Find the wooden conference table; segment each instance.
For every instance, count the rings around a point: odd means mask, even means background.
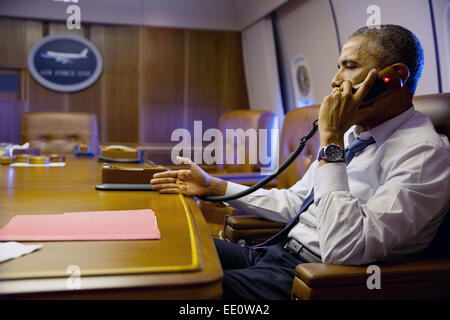
[[[5,226],[13,216],[28,214],[61,214],[67,212],[149,209],[154,210],[161,235],[161,240],[52,242],[38,242],[44,245],[41,250],[0,264],[0,298],[101,299],[215,299],[221,298],[222,286],[222,269],[209,230],[200,210],[193,199],[178,195],[162,195],[153,191],[97,191],[94,186],[100,182],[100,164],[94,159],[67,157],[65,167],[16,167],[0,166],[0,228]],[[79,270],[81,276],[78,283],[74,277]]]

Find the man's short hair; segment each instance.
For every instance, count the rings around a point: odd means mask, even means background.
[[[410,74],[405,86],[413,96],[423,71],[424,61],[424,56],[423,49],[419,40],[412,31],[397,25],[386,24],[370,28],[366,26],[359,29],[352,34],[349,38],[357,36],[365,36],[374,41],[378,46],[369,46],[369,51],[377,58],[380,63],[380,69],[396,63],[403,63],[409,68]]]

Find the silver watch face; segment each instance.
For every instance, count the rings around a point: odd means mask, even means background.
[[[324,149],[324,154],[326,158],[330,161],[338,161],[343,160],[344,151],[340,146],[333,144],[329,145]]]

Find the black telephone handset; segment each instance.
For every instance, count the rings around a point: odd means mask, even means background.
[[[392,67],[388,66],[379,72],[377,78],[372,86],[370,90],[363,100],[359,108],[363,108],[369,106],[377,100],[387,95],[394,90],[403,87],[403,82],[399,75]],[[362,83],[353,86],[352,91],[353,94],[358,90]]]

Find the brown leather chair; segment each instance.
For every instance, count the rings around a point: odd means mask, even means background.
[[[243,109],[241,110],[235,110],[224,113],[219,119],[218,128],[222,133],[224,138],[223,159],[224,160],[222,164],[217,164],[218,173],[246,173],[259,172],[260,169],[269,164],[261,164],[257,158],[257,163],[251,163],[249,156],[250,151],[257,151],[256,155],[259,155],[258,142],[255,146],[251,146],[247,138],[243,145],[234,139],[229,140],[225,138],[227,130],[243,130],[244,132],[248,130],[255,130],[256,134],[257,142],[259,137],[259,130],[266,129],[269,135],[271,129],[276,129],[278,126],[278,122],[277,115],[273,112],[258,110],[253,110]],[[232,150],[235,157],[234,159],[227,159],[227,150]],[[238,158],[244,159],[244,163],[237,163]],[[227,164],[227,160],[232,164]],[[270,144],[266,147],[270,148]]]
[[[268,239],[283,228],[285,224],[258,218],[240,211],[229,208],[224,233],[224,238],[234,243],[238,243],[242,245],[255,245]],[[319,105],[308,107],[291,110],[287,113],[284,119],[280,142],[279,157],[280,164],[287,159],[292,152],[297,148],[301,138],[311,130],[313,121],[318,118]],[[276,188],[281,189],[285,189],[289,188],[302,178],[311,164],[317,157],[320,146],[319,136],[317,133],[306,145],[299,157],[286,169],[277,177],[276,184]]]
[[[22,138],[22,143],[30,142],[30,148],[39,148],[42,154],[50,154],[54,153],[61,154],[66,154],[73,153],[75,146],[83,143],[91,146],[92,150],[96,153],[99,146],[99,142],[97,118],[95,114],[91,113],[65,112],[30,112],[22,114],[22,128],[21,132]]]
[[[267,130],[269,140],[271,130],[278,128],[278,119],[276,113],[262,110],[237,109],[225,113],[219,118],[218,127],[223,136],[223,150],[222,148],[223,157],[222,162],[217,164],[200,164],[199,166],[208,173],[221,178],[231,181],[238,179],[239,182],[247,185],[251,185],[257,182],[261,179],[260,169],[271,165],[259,162],[259,156],[255,164],[249,157],[249,153],[259,155],[259,130]],[[250,138],[245,138],[244,144],[236,139],[226,140],[227,130],[238,133],[238,130],[245,133],[250,129],[256,131],[256,142],[250,147]],[[172,169],[178,169],[184,166],[166,166]],[[228,153],[235,155],[233,159],[227,159]],[[269,151],[271,141],[267,141]]]
[[[425,114],[430,118],[438,133],[446,135],[449,137],[450,129],[450,120],[449,116],[450,104],[450,92],[447,93],[424,95],[414,97],[413,102],[415,109]]]
[[[219,178],[230,181],[238,180],[241,184],[250,185],[257,183],[262,177],[260,173],[261,168],[269,165],[258,162],[252,163],[249,157],[250,151],[255,145],[250,146],[248,138],[242,145],[237,139],[227,140],[226,135],[227,130],[242,130],[244,132],[250,129],[254,129],[256,133],[256,139],[260,138],[258,134],[260,129],[266,129],[269,135],[271,130],[278,128],[278,122],[277,115],[273,112],[261,110],[238,109],[224,113],[219,119],[218,128],[222,133],[224,138],[223,153],[223,163],[217,164],[215,169],[209,168],[208,173]],[[199,202],[201,210],[204,215],[213,236],[220,238],[224,228],[226,215],[228,211],[223,203],[201,201]],[[227,164],[227,149],[232,150],[235,158],[228,161],[231,164]],[[237,163],[236,159],[244,159],[243,163]],[[258,155],[259,151],[256,147],[253,151]],[[270,185],[274,187],[275,183]]]
[[[292,299],[309,300],[351,299],[360,300],[372,300],[379,299],[383,300],[406,299],[450,299],[450,215],[448,211],[445,219],[427,251],[423,255],[405,258],[401,260],[376,263],[372,263],[380,268],[380,289],[368,289],[367,282],[372,273],[368,269],[369,265],[363,266],[352,266],[330,265],[318,263],[311,263],[301,264],[296,267],[291,296]]]

